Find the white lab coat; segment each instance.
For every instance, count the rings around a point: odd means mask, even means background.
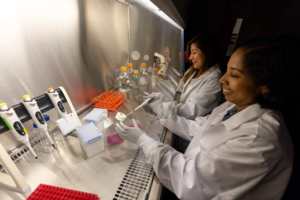
[[[197,78],[191,80],[185,92],[183,80],[181,79],[178,86],[178,90],[182,92],[181,96],[180,101],[173,110],[175,111],[177,115],[184,117],[188,119],[193,119],[199,116],[203,116],[211,112],[218,104],[220,100],[221,96],[221,83],[218,82],[221,77],[221,71],[217,68],[220,66],[216,65],[208,69],[204,74]],[[166,96],[168,100],[161,103],[154,107],[153,111],[159,116],[163,116],[162,112],[165,113],[170,112],[172,108],[173,101],[172,101],[175,94],[174,88],[167,84],[166,81],[162,81],[161,86],[162,93]]]
[[[252,105],[241,111],[225,121],[221,122],[228,109],[233,108],[234,104],[226,102],[212,111],[211,115],[203,117],[199,117],[194,120],[188,120],[182,117],[177,117],[176,124],[171,117],[162,120],[166,127],[181,137],[191,141],[185,153],[181,154],[168,145],[165,145],[147,137],[147,140],[141,141],[139,139],[138,143],[144,152],[148,163],[153,163],[153,167],[156,173],[163,185],[172,191],[181,199],[221,200],[232,200],[236,199],[243,200],[276,200],[281,198],[289,181],[292,170],[293,152],[293,146],[288,132],[285,125],[281,112],[265,109],[261,109],[258,104]]]

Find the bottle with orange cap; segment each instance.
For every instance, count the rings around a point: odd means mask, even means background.
[[[133,77],[132,78],[133,74],[133,64],[132,63],[128,63],[127,66],[127,72],[129,79],[129,86],[133,86],[133,79],[132,81]]]
[[[139,89],[140,87],[139,86],[140,78],[139,74],[139,70],[133,70],[133,76],[132,74],[133,79],[132,80],[133,84],[132,88],[133,86],[133,89]]]
[[[152,80],[152,85],[156,85],[159,79],[158,72],[158,68],[154,68],[154,70]]]
[[[126,66],[122,66],[121,69],[121,71],[119,77],[119,91],[122,92],[128,92],[129,90],[129,77],[127,72],[127,68]]]
[[[148,83],[149,75],[146,68],[146,63],[141,63],[140,72],[140,80],[139,84],[142,85],[146,85]]]

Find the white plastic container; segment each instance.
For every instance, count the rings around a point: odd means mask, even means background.
[[[104,151],[104,140],[103,135],[98,129],[95,125],[95,124],[91,122],[80,127],[77,127],[76,130],[77,134],[78,132],[79,140],[80,144],[84,150],[88,158],[89,158],[103,151]]]

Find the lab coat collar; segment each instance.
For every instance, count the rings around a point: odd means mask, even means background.
[[[217,115],[219,116],[215,118],[211,124],[211,125],[215,125],[220,123],[221,122],[226,127],[227,131],[230,131],[238,127],[244,123],[245,123],[259,117],[263,114],[271,110],[267,109],[262,109],[259,104],[254,104],[234,115],[225,121],[222,122],[223,119],[228,110],[232,109],[235,105],[233,105],[226,109],[227,110],[221,113]]]

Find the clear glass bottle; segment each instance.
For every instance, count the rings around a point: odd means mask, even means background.
[[[141,85],[145,85],[147,84],[149,79],[149,75],[146,68],[146,63],[142,63],[141,66],[140,76],[140,80],[139,84]]]
[[[132,74],[133,79],[132,77],[133,85],[133,89],[139,89],[140,88],[139,83],[140,81],[139,70],[133,70],[133,76]]]
[[[127,71],[127,67],[123,66],[122,68],[121,66],[121,71],[119,77],[119,91],[122,92],[128,92],[129,90],[129,79]]]
[[[127,66],[127,72],[129,80],[129,86],[133,86],[132,76],[133,74],[133,64],[132,63],[128,63]]]
[[[157,72],[158,74],[158,68],[154,68],[154,70],[152,80],[152,85],[156,85],[158,81],[159,78]]]

